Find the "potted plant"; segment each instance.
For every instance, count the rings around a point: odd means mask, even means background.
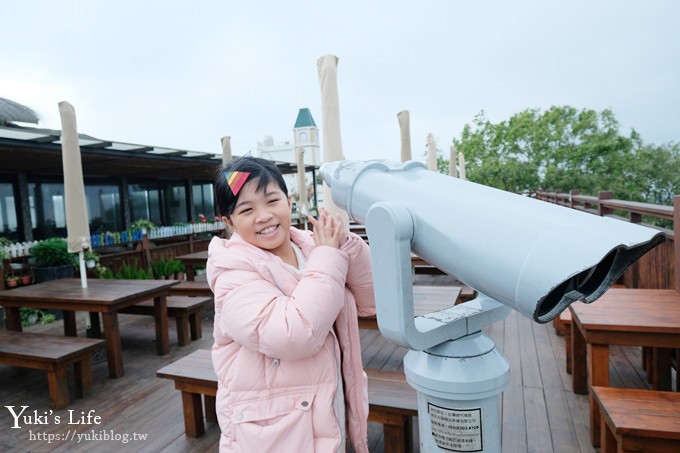
[[[87,269],[94,269],[98,265],[100,260],[100,256],[95,252],[91,250],[86,250],[84,253],[84,258],[86,265]]]
[[[8,252],[4,249],[4,248],[0,243],[0,273],[4,273],[5,267],[6,267],[5,262],[9,260],[10,256]],[[4,239],[5,238],[0,238],[0,239]]]
[[[19,282],[19,277],[13,274],[6,274],[5,277],[5,284],[7,288],[13,288],[18,286]]]
[[[22,285],[28,285],[32,283],[32,276],[29,271],[25,273],[21,274],[19,277],[20,280]]]
[[[155,279],[167,279],[168,271],[168,261],[161,259],[151,262],[151,267],[152,273]]]
[[[14,287],[18,285],[18,279],[14,279],[14,274],[11,267],[6,264],[6,261],[9,261],[11,257],[8,251],[3,247],[9,242],[5,237],[0,237],[0,275],[4,275],[4,287],[0,288],[1,289]],[[5,273],[6,268],[10,272]]]
[[[22,307],[20,310],[20,314],[22,326],[26,327],[35,324],[39,321],[43,326],[56,320],[56,317],[52,314],[44,310],[34,308]]]
[[[137,262],[135,262],[131,265],[125,264],[121,266],[120,270],[113,275],[113,279],[123,279],[127,280],[144,279],[153,279],[152,273],[144,269],[140,268]]]
[[[143,234],[147,234],[152,229],[156,228],[155,224],[149,220],[145,219],[139,219],[132,223],[131,228],[131,229],[135,230],[136,229],[141,229]]]
[[[30,249],[30,255],[34,264],[33,271],[36,283],[63,278],[68,278],[73,277],[76,256],[68,252],[68,245],[65,239],[61,238],[51,238],[40,242]]]
[[[8,259],[10,258],[9,253],[5,248],[6,247],[11,245],[12,243],[10,240],[5,237],[0,237],[0,258],[3,260]]]
[[[185,266],[180,260],[174,259],[170,259],[167,264],[168,269],[167,270],[169,278],[173,278],[176,280],[182,280],[184,277]]]

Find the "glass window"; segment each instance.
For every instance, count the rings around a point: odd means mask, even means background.
[[[164,199],[165,201],[165,208],[167,223],[169,225],[173,225],[179,223],[188,223],[187,212],[186,193],[185,184],[174,184],[166,186]]]
[[[155,183],[143,184],[130,184],[129,189],[130,202],[131,206],[132,222],[141,219],[149,220],[156,225],[163,225],[161,214],[160,191]]]
[[[102,184],[96,185],[87,184],[85,188],[90,226],[91,233],[99,233],[107,231],[119,231],[123,229],[123,224],[121,212],[120,193],[119,187],[113,184],[107,185]]]
[[[31,208],[31,219],[34,239],[44,239],[52,237],[66,237],[66,230],[64,196],[64,189],[62,183],[29,183],[29,201]]]
[[[213,216],[215,212],[213,189],[213,185],[209,183],[203,184],[193,184],[192,189],[193,206],[192,215],[194,221],[198,220],[198,214],[203,214],[209,217]]]
[[[17,233],[17,217],[15,199],[12,183],[0,183],[0,235],[14,241],[18,240]]]

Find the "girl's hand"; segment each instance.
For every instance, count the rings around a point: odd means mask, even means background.
[[[341,216],[338,214],[334,217],[325,209],[320,209],[319,221],[312,217],[308,218],[313,226],[313,238],[316,246],[324,245],[339,248],[346,241],[347,236]]]

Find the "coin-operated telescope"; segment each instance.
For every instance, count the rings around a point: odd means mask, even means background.
[[[378,322],[381,333],[387,338],[410,349],[404,359],[406,379],[418,392],[420,440],[423,451],[500,451],[500,396],[508,381],[509,365],[490,339],[481,333],[483,326],[502,319],[513,309],[541,324],[550,321],[575,301],[593,302],[607,290],[635,260],[665,239],[659,231],[618,220],[596,216],[429,171],[422,163],[411,161],[400,165],[379,161],[338,161],[322,165],[321,176],[331,188],[333,201],[348,212],[350,218],[366,225],[371,250]],[[412,252],[478,291],[479,295],[474,300],[434,313],[414,318],[411,261]]]

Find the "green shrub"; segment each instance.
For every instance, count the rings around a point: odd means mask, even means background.
[[[35,261],[37,267],[52,267],[66,265],[76,265],[76,256],[68,252],[68,245],[66,240],[62,238],[51,238],[40,242],[30,249],[30,255]]]
[[[99,278],[104,279],[114,279],[114,275],[111,269],[101,266],[97,268],[96,269]]]
[[[181,273],[185,271],[185,267],[183,263],[179,260],[174,259],[170,259],[167,264],[168,268],[167,271],[170,273],[167,275],[172,275],[177,273]]]
[[[139,268],[138,264],[134,263],[133,265],[123,265],[120,270],[113,275],[113,279],[124,279],[128,280],[143,279],[154,279],[150,272],[144,269]]]
[[[149,220],[145,219],[139,219],[137,220],[131,224],[131,228],[134,229],[145,229],[148,231],[153,230],[151,229],[157,228],[155,224]]]
[[[157,279],[161,279],[168,275],[168,261],[163,259],[159,259],[159,260],[151,262],[151,267],[153,276]]]
[[[21,322],[24,327],[32,325],[39,321],[43,325],[53,322],[57,318],[52,314],[46,312],[40,309],[34,308],[23,307],[19,309],[20,313]]]

